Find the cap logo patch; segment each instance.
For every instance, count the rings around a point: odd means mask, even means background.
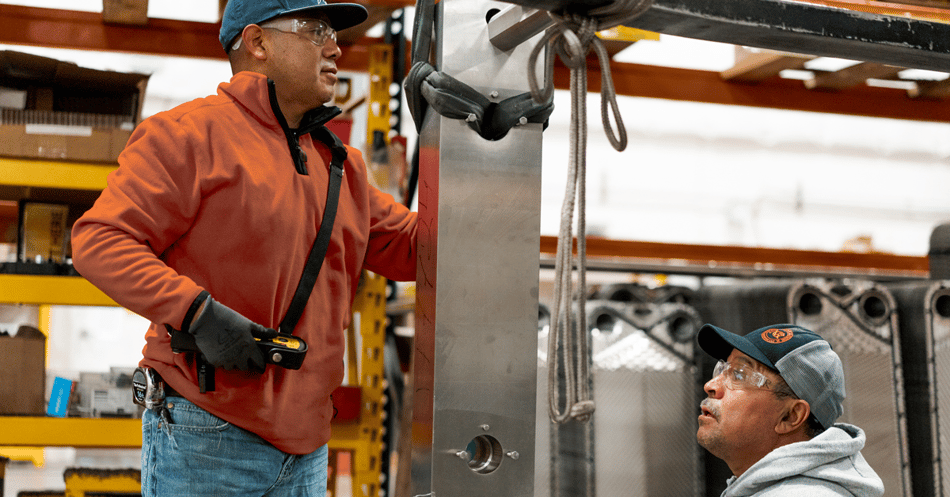
[[[786,342],[792,338],[794,334],[791,329],[770,329],[763,332],[761,336],[764,341],[773,344],[780,344]]]

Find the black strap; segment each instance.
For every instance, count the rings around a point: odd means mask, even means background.
[[[286,314],[281,322],[278,330],[280,333],[291,334],[300,318],[315,284],[326,254],[331,236],[336,214],[341,184],[344,173],[343,164],[347,156],[346,149],[338,138],[325,127],[321,127],[311,132],[315,138],[328,145],[332,152],[326,205],[320,228],[309,255],[301,278]]]

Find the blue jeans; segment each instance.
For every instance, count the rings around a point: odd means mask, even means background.
[[[293,455],[282,452],[258,436],[218,418],[183,398],[171,397],[166,400],[172,424],[167,423],[154,410],[146,410],[143,416],[142,477],[142,497],[177,496],[280,497],[326,497],[328,450],[326,445],[308,455]]]

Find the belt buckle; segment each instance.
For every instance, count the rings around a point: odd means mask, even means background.
[[[165,399],[165,394],[163,382],[158,374],[154,369],[146,367],[137,367],[134,372],[132,378],[133,401],[137,404],[143,406],[147,409],[152,409],[162,405]]]

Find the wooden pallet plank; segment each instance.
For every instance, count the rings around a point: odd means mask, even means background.
[[[950,78],[942,80],[934,81],[916,81],[916,88],[908,91],[908,96],[913,98],[928,99],[945,99],[950,98]]]
[[[794,54],[782,52],[768,51],[754,51],[741,47],[737,47],[735,66],[720,73],[723,80],[732,82],[757,83],[778,76],[784,69],[803,69],[807,61],[814,60],[814,56]]]
[[[806,88],[810,89],[833,90],[841,90],[865,84],[867,79],[890,79],[895,77],[906,68],[871,62],[862,62],[837,71],[816,74],[813,78],[805,81]]]

